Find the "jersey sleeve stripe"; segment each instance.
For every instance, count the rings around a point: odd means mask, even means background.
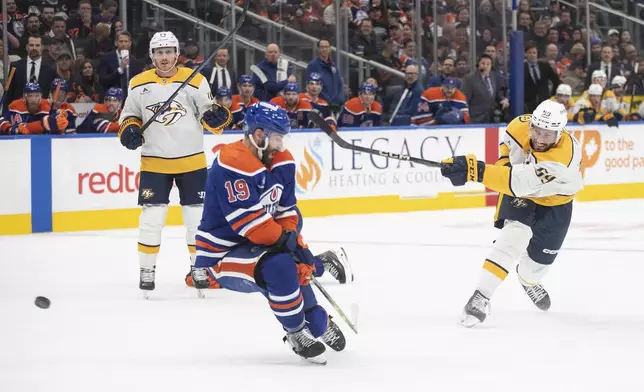
[[[278,205],[276,210],[278,211],[276,212],[282,212],[287,211],[296,207],[296,205],[286,206],[284,206]]]
[[[296,211],[295,210],[291,210],[279,214],[275,216],[275,220],[280,219],[298,215]]]
[[[506,131],[506,133],[517,145],[523,149],[523,148],[522,144],[517,141],[517,140],[510,132]]]
[[[204,241],[199,240],[195,240],[195,245],[209,250],[213,252],[224,252],[229,249],[219,248],[218,248]]]
[[[219,156],[218,155],[217,163],[222,167],[233,172],[246,176],[250,176],[251,177],[266,171],[266,167],[261,167],[256,170],[253,172],[245,171],[242,169],[235,168],[231,166],[227,165],[221,161],[221,157]]]
[[[262,215],[266,212],[262,210],[249,214],[240,219],[236,222],[231,224],[232,229],[239,232],[239,229],[243,226],[254,220],[258,219]]]
[[[240,235],[245,236],[246,233],[251,230],[255,227],[273,218],[270,214],[264,213],[265,214],[245,225],[243,229],[239,230]],[[260,211],[263,212],[265,211]]]
[[[287,161],[285,161],[279,162],[271,166],[271,169],[274,169],[278,167],[291,164],[295,165],[295,161],[291,160]]]
[[[567,167],[570,167],[574,159],[575,155],[575,141],[572,136],[568,132],[564,131],[568,136],[570,140],[571,144],[571,148],[570,159],[567,165]]]
[[[204,239],[217,246],[218,245],[226,247],[231,247],[236,245],[239,243],[216,237],[209,233],[204,231],[198,230],[196,234],[203,239]]]
[[[226,221],[231,222],[242,215],[250,212],[254,212],[259,210],[263,208],[263,206],[259,203],[255,205],[246,209],[242,208],[239,208],[226,216]]]

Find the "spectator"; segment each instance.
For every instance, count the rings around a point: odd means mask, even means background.
[[[340,73],[335,64],[330,57],[330,45],[329,40],[322,40],[318,41],[319,57],[311,61],[307,67],[307,81],[312,73],[318,73],[322,79],[322,90],[320,94],[321,98],[328,102],[330,112],[334,113],[338,113],[345,101],[343,82]]]
[[[55,38],[43,37],[43,41],[45,46],[42,57],[43,59],[43,63],[56,69],[56,60],[64,45],[63,41]]]
[[[501,83],[497,79],[497,75],[492,72],[492,59],[486,55],[482,55],[478,64],[478,69],[464,78],[462,84],[462,90],[465,96],[467,104],[469,108],[469,115],[472,123],[493,123],[494,112],[499,109],[504,110],[509,106],[509,102],[506,98],[502,96],[500,88]]]
[[[379,48],[379,44],[378,39],[373,30],[373,25],[371,20],[367,19],[361,24],[359,33],[355,34],[351,42],[351,52],[366,59],[374,59],[378,56]]]
[[[46,3],[42,7],[42,9],[40,17],[41,21],[40,28],[40,34],[44,36],[51,30],[53,24],[53,20],[55,15],[55,7]]]
[[[72,56],[73,60],[77,60],[76,53],[76,49],[71,37],[67,35],[67,24],[64,18],[60,16],[56,16],[53,20],[52,30],[47,34],[48,37],[52,37],[61,41],[64,47],[69,51]]]
[[[276,96],[283,90],[287,83],[292,82],[296,82],[296,78],[292,73],[292,68],[288,65],[288,61],[280,59],[280,50],[277,44],[269,44],[266,49],[265,55],[265,59],[256,65],[262,73],[261,78],[257,75],[253,75],[253,83],[255,86],[255,95],[259,100],[269,101]],[[261,82],[264,77],[266,78],[266,82]]]
[[[442,85],[442,83],[446,78],[455,77],[455,63],[453,59],[447,56],[443,61],[440,75],[435,75],[430,78],[428,82],[428,87],[438,87]],[[460,80],[457,87],[460,88]]]
[[[379,87],[378,89],[384,97],[384,104],[385,110],[389,110],[389,106],[393,100],[398,98],[402,92],[402,88],[403,80],[397,76],[395,76],[386,71],[374,68],[372,71],[372,76],[377,82]],[[379,63],[397,70],[401,70],[403,66],[397,54],[397,45],[393,40],[389,39],[384,44],[380,56],[375,60]]]
[[[117,133],[119,126],[119,120],[122,104],[124,98],[123,91],[118,88],[111,88],[106,92],[103,104],[96,104],[77,129],[78,133]]]
[[[619,47],[620,41],[620,34],[618,30],[614,29],[610,29],[608,32],[608,44],[612,47]]]
[[[149,43],[154,34],[163,30],[161,26],[157,21],[153,21],[145,28],[143,34],[136,42],[134,46],[134,51],[136,58],[141,59],[146,59],[146,64],[151,64],[151,59],[149,55]]]
[[[2,30],[9,32],[13,36],[22,36],[23,30],[23,22],[24,16],[18,9],[16,4],[16,0],[6,0],[7,11],[7,15],[3,18],[6,22],[6,27],[8,28]]]
[[[64,47],[59,53],[56,59],[56,78],[64,81],[64,85],[67,89],[67,96],[66,98],[67,102],[75,102],[76,98],[76,93],[73,87],[77,82],[75,77],[72,73],[72,69],[73,61],[71,53]]]
[[[627,81],[625,90],[630,94],[637,95],[644,95],[644,57],[638,60],[637,72],[632,74]],[[644,116],[641,117],[644,118]]]
[[[597,70],[601,70],[605,73],[608,80],[612,80],[616,76],[622,74],[620,64],[613,60],[613,51],[611,45],[605,44],[607,45],[602,46],[601,53],[601,61],[593,63],[588,67],[587,74],[586,86],[589,86],[591,83],[591,76],[593,72]]]
[[[230,70],[228,63],[230,58],[228,50],[229,49],[223,48],[218,50],[215,56],[215,64],[212,66],[208,66],[204,68],[203,74],[208,78],[213,96],[221,87],[230,88],[234,94],[236,77],[234,71]]]
[[[468,107],[465,96],[457,87],[458,81],[454,78],[446,78],[443,82],[441,87],[431,87],[424,91],[421,97],[416,114],[412,118],[414,124],[418,125],[453,124],[461,124],[470,122]]]
[[[102,23],[107,24],[111,30],[113,25],[117,19],[116,15],[118,4],[113,0],[105,0],[101,6],[101,13],[94,16],[93,19],[93,24],[96,25]]]
[[[204,61],[204,57],[199,55],[199,46],[196,40],[192,38],[187,40],[184,45],[184,55],[179,56],[178,63],[188,68],[194,69],[200,65]],[[235,78],[232,78],[228,87],[232,89],[234,85]]]
[[[559,31],[559,37],[560,41],[564,41],[570,38],[572,34],[572,30],[573,30],[571,13],[569,9],[562,9],[559,15],[559,22],[556,27]]]
[[[549,64],[538,61],[538,53],[536,45],[532,44],[528,44],[525,49],[525,55],[526,59],[524,67],[524,87],[525,95],[526,113],[532,113],[538,104],[545,100],[550,98],[560,83],[559,77]],[[549,82],[553,83],[550,91]]]
[[[541,22],[536,22],[534,26],[532,34],[526,34],[526,40],[532,42],[532,44],[536,45],[538,53],[545,53],[547,42],[548,44],[548,35],[547,37],[548,32],[545,23]]]
[[[404,68],[410,65],[418,65],[418,61],[416,49],[416,43],[411,39],[405,39],[403,43],[403,54],[401,57],[401,62]],[[420,83],[424,86],[428,78],[429,70],[429,64],[425,58],[421,58],[421,63],[419,67],[420,71],[419,78]]]
[[[103,92],[103,89],[99,82],[99,78],[91,60],[87,59],[80,62],[80,76],[77,80],[77,84],[73,87],[76,93],[76,102],[81,103],[96,102],[100,102],[100,98]]]
[[[596,62],[600,62],[601,61],[602,49],[602,43],[600,39],[594,38],[595,39],[591,39],[591,64]]]
[[[105,91],[113,87],[120,88],[125,92],[129,86],[129,79],[143,71],[143,63],[134,58],[130,51],[132,43],[131,36],[128,32],[122,32],[118,35],[116,43],[117,49],[102,56],[99,69],[99,81]]]
[[[561,53],[565,55],[569,54],[573,46],[579,43],[580,44],[584,45],[582,38],[583,37],[582,32],[582,28],[577,27],[572,30],[572,38],[563,42],[561,46]]]
[[[567,85],[571,87],[573,96],[580,96],[584,92],[585,86],[584,79],[585,81],[586,75],[585,70],[582,62],[574,61],[564,72],[562,76],[562,82]]]
[[[4,48],[2,40],[0,40],[0,81],[1,79],[4,83],[4,65],[3,61],[4,55]],[[15,62],[20,60],[20,57],[15,55],[9,55],[9,59],[10,63]]]
[[[54,68],[44,64],[42,58],[43,46],[42,37],[38,36],[29,36],[27,46],[28,57],[16,62],[11,65],[16,68],[13,81],[7,92],[6,102],[9,103],[21,97],[24,86],[28,83],[39,83],[43,94],[48,96],[50,86],[56,74]]]
[[[360,89],[359,96],[351,98],[346,102],[338,119],[338,127],[376,127],[382,125],[382,108],[380,104],[375,101],[375,97],[377,86],[366,82],[361,84]]]
[[[20,47],[10,51],[11,54],[15,54],[20,56],[24,58],[28,54],[26,50],[29,37],[40,37],[40,20],[38,16],[39,15],[31,14],[26,17],[26,22],[25,31],[21,38],[19,39]]]
[[[285,109],[290,120],[291,126],[294,129],[309,128],[308,114],[313,108],[311,104],[306,100],[300,99],[300,88],[298,83],[294,82],[289,82],[285,87],[283,95],[271,99],[271,103]]]
[[[94,32],[93,39],[88,42],[83,52],[85,57],[93,59],[96,61],[100,62],[101,57],[105,54],[114,50],[114,41],[110,39],[110,26],[104,23],[99,23],[94,26]]]
[[[456,62],[456,69],[455,76],[458,80],[463,78],[469,73],[470,69],[469,65],[468,60],[467,58],[461,57]]]
[[[519,17],[518,28],[518,29],[522,31],[527,35],[532,29],[532,17],[530,13],[526,12],[520,12],[518,16]]]
[[[405,86],[408,93],[401,105],[397,117],[398,120],[397,125],[409,125],[413,119],[417,112],[423,92],[423,88],[419,81],[419,71],[417,65],[408,65],[405,70],[406,83]],[[392,118],[390,123],[394,124],[396,119]]]
[[[92,32],[92,9],[91,0],[81,0],[79,2],[77,12],[71,15],[67,22],[68,26],[67,34],[73,39],[87,39]]]
[[[621,66],[624,71],[624,76],[629,77],[633,73],[637,73],[638,69],[638,65],[637,56],[638,55],[636,47],[632,44],[627,44],[624,48],[624,54],[623,58],[621,62]]]

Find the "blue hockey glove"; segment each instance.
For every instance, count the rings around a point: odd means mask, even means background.
[[[121,134],[120,139],[122,145],[131,150],[135,150],[143,144],[144,140],[142,132],[140,127],[136,124],[132,124],[127,126]]]
[[[457,156],[443,160],[442,162],[441,173],[444,177],[448,178],[454,186],[462,186],[469,181],[478,182],[482,182],[485,170],[485,163],[477,160],[475,155],[471,154],[464,156]]]
[[[301,237],[298,233],[289,230],[285,230],[277,241],[274,246],[279,249],[286,252],[292,253],[296,261],[296,262],[311,265],[315,265],[315,257],[308,248],[302,241]]]

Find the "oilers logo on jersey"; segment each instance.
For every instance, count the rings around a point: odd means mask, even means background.
[[[283,187],[276,184],[267,191],[261,196],[260,202],[264,209],[266,213],[271,214],[269,215],[275,216],[277,211],[278,202],[280,199],[283,191]]]
[[[166,112],[156,118],[155,121],[164,125],[165,126],[169,126],[175,124],[182,118],[187,115],[187,110],[183,106],[183,105],[175,100],[174,99],[169,108]],[[165,102],[158,102],[151,105],[146,106],[146,109],[151,111],[154,115],[162,106]]]

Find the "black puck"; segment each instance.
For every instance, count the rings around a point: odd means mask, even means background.
[[[37,298],[36,296],[35,302],[34,302],[36,306],[42,309],[47,309],[50,307],[51,301],[47,298],[42,296],[38,296]]]

